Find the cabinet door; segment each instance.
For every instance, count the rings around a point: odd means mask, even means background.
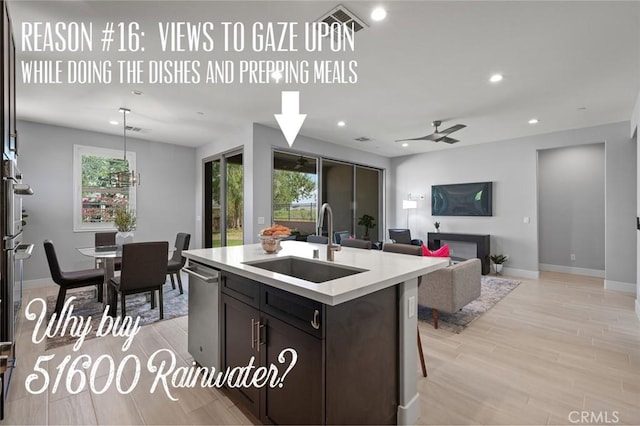
[[[287,374],[282,387],[271,388],[267,386],[262,389],[261,410],[261,419],[262,423],[287,424],[324,424],[324,397],[323,390],[324,380],[322,340],[304,332],[269,315],[263,313],[263,323],[265,327],[261,333],[261,344],[260,348],[262,364],[268,367],[271,363],[278,367],[280,377],[286,372],[291,363],[291,353],[284,355],[285,363],[278,362],[278,357],[283,349],[292,348],[297,352],[297,362]]]
[[[257,367],[260,362],[257,349],[257,324],[260,319],[259,310],[223,293],[222,298],[222,318],[223,324],[222,341],[222,369],[248,366],[252,357],[255,357],[253,365]],[[237,388],[229,389],[233,399],[250,410],[255,416],[259,418],[259,389],[254,387],[248,388]]]

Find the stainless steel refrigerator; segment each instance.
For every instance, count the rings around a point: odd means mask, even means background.
[[[0,92],[2,96],[2,113],[0,118],[2,141],[2,167],[0,167],[0,231],[2,250],[0,258],[0,420],[4,419],[4,405],[10,382],[11,373],[17,361],[15,341],[15,334],[22,297],[22,261],[30,256],[33,245],[23,243],[22,197],[34,193],[29,186],[22,182],[22,175],[17,167],[18,157],[18,139],[16,111],[15,46],[7,2],[1,1],[2,20],[0,22],[1,43],[0,68],[1,79]]]

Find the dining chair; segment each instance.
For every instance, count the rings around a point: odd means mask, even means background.
[[[97,286],[98,296],[98,302],[102,302],[103,296],[104,270],[100,269],[91,269],[72,271],[62,271],[56,253],[52,240],[44,240],[44,246],[46,255],[52,279],[55,283],[59,285],[59,289],[54,313],[60,314],[64,304],[66,293],[68,289],[90,286]]]
[[[422,247],[408,244],[396,243],[385,243],[383,246],[383,251],[386,252],[402,254],[422,256]],[[417,333],[417,340],[418,350],[423,377],[427,377],[427,371],[426,364],[422,347],[420,334],[418,326]],[[418,280],[418,287],[421,283],[421,280]]]
[[[328,244],[328,237],[320,235],[311,235],[307,236],[307,242],[312,243],[324,244]]]
[[[160,242],[145,242],[124,244],[122,251],[122,267],[120,276],[111,278],[109,284],[115,288],[110,302],[113,306],[117,305],[118,292],[120,293],[121,311],[122,318],[126,315],[126,295],[149,292],[151,296],[151,309],[155,309],[155,300],[154,293],[157,289],[159,293],[159,315],[162,320],[164,316],[163,303],[163,285],[166,281],[167,267],[168,241]]]
[[[175,250],[171,258],[168,262],[167,269],[167,273],[170,277],[173,289],[176,289],[174,278],[175,276],[179,286],[180,294],[183,294],[183,288],[180,273],[186,262],[186,258],[182,256],[182,251],[189,249],[190,239],[190,234],[184,233],[178,233],[175,242]]]
[[[343,247],[350,247],[362,249],[366,249],[370,250],[372,248],[372,244],[371,241],[367,240],[359,239],[342,239],[340,245]]]
[[[96,232],[94,235],[94,247],[109,246],[116,246],[116,231],[110,231],[108,232]],[[116,258],[114,261],[114,270],[121,271],[121,259]],[[102,259],[96,259],[96,268],[102,263]]]

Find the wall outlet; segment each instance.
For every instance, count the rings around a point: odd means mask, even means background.
[[[571,253],[573,254],[570,254],[570,259],[571,261],[575,261],[576,259],[576,258],[575,254]]]
[[[530,217],[527,216],[523,218],[523,223],[525,224],[529,224],[530,222]]]
[[[258,224],[261,225],[265,224],[265,217],[258,217]]]

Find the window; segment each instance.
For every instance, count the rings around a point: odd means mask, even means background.
[[[135,153],[127,151],[127,160],[125,164],[122,151],[79,145],[74,145],[74,172],[73,176],[74,200],[74,232],[105,230],[110,230],[114,228],[113,223],[114,208],[124,206],[134,211],[136,206],[136,187],[118,187],[113,177],[115,173],[130,170],[135,170]]]

